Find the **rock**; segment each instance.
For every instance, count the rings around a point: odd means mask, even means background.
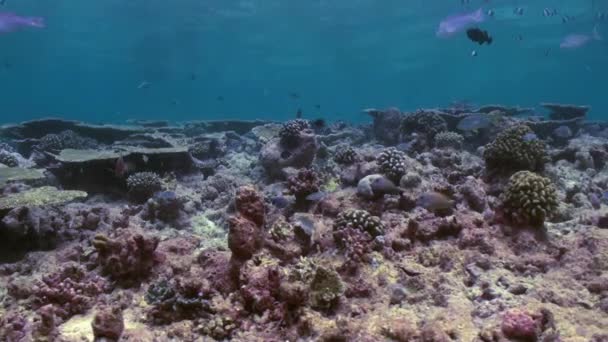
[[[255,120],[212,120],[210,121],[193,121],[186,123],[184,130],[188,136],[198,135],[202,133],[215,133],[220,132],[233,131],[240,135],[248,133],[255,127],[271,123],[267,121]]]
[[[283,177],[282,170],[287,167],[300,168],[306,168],[311,165],[315,157],[319,147],[316,136],[313,132],[308,132],[304,131],[300,135],[298,144],[292,147],[281,145],[281,139],[275,138],[268,142],[263,148],[260,155],[260,160],[262,165],[271,178],[279,178]]]

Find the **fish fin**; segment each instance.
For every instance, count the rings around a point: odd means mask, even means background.
[[[482,22],[485,20],[484,13],[482,8],[479,8],[478,10],[473,13],[472,18],[475,22]]]
[[[602,36],[599,33],[597,28],[597,24],[596,27],[595,25],[592,33],[593,39],[598,40],[603,40]]]

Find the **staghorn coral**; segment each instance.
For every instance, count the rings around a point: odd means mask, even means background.
[[[389,178],[394,182],[398,183],[401,177],[406,174],[405,161],[405,154],[402,152],[394,148],[389,148],[380,153],[376,160],[381,172],[382,173]]]
[[[528,171],[519,171],[510,178],[506,189],[502,196],[502,206],[509,219],[516,223],[538,225],[542,225],[546,219],[552,215],[556,209],[558,204],[557,192],[554,186],[549,179]]]
[[[415,132],[424,134],[431,139],[437,134],[444,131],[447,131],[447,123],[437,112],[420,110],[403,117],[400,128],[403,134],[410,134]]]
[[[462,148],[464,141],[464,137],[458,133],[452,132],[441,132],[434,136],[434,143],[435,147],[440,148],[451,148],[458,149]]]
[[[492,170],[511,171],[527,170],[532,171],[538,171],[542,170],[547,159],[547,154],[545,150],[545,145],[534,133],[527,125],[518,125],[507,129],[500,133],[492,143],[486,145],[483,155],[487,168]]]
[[[18,160],[14,155],[7,153],[3,151],[0,151],[0,164],[2,164],[9,167],[17,167],[19,164]]]
[[[308,121],[300,119],[297,119],[286,122],[280,129],[278,134],[280,138],[281,144],[288,146],[293,146],[297,144],[300,136],[300,132],[304,130],[310,129],[310,125]]]
[[[354,228],[366,232],[374,237],[384,234],[385,229],[382,223],[378,217],[370,215],[368,212],[363,210],[349,209],[339,214],[334,222],[333,228],[335,237],[335,232],[339,232],[348,228]]]
[[[155,193],[162,190],[162,183],[161,179],[157,173],[151,172],[140,172],[132,175],[127,178],[127,187],[129,192],[129,196],[134,200],[138,202],[143,202],[150,198]]]
[[[127,233],[115,239],[111,239],[103,235],[97,235],[94,239],[92,243],[97,252],[97,263],[101,268],[103,272],[107,274],[114,280],[126,285],[131,285],[146,277],[156,262],[155,251],[159,243],[158,237],[147,238],[140,234],[129,234]]]
[[[303,169],[296,174],[292,176],[288,179],[287,185],[290,192],[300,201],[305,199],[309,195],[319,191],[320,187],[320,180],[318,174],[314,170],[310,169]]]
[[[356,152],[352,147],[348,146],[341,146],[341,147],[337,149],[334,155],[334,161],[339,164],[346,165],[350,165],[356,162],[358,158],[358,156]]]

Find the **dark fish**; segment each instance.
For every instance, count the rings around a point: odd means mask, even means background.
[[[271,199],[271,203],[276,207],[280,209],[282,209],[290,205],[292,201],[287,197],[280,195],[272,198]]]
[[[191,80],[193,81],[197,79],[197,75],[194,73],[192,73],[190,77]]]
[[[487,12],[487,15],[491,17],[493,17],[495,15],[495,11],[493,9],[489,9]]]
[[[523,16],[524,14],[524,8],[520,7],[516,7],[518,8],[514,8],[513,13],[516,15]]]
[[[293,99],[299,99],[300,97],[300,95],[298,93],[292,92],[288,94],[290,95],[289,96]]]
[[[218,96],[216,99],[221,102],[225,101],[224,100],[224,97],[222,96]]]
[[[550,49],[546,49],[544,53],[545,57],[548,57],[550,53],[551,49],[549,48]]]
[[[471,41],[476,42],[481,45],[485,44],[483,43],[491,44],[493,40],[491,36],[489,35],[487,31],[484,31],[478,28],[471,28],[466,31],[468,37]]]
[[[296,114],[296,118],[299,119],[301,119],[303,114],[302,115],[302,110],[300,109],[298,109]]]
[[[320,108],[322,107],[318,104],[314,106],[316,107],[315,108],[318,110],[322,109]]]
[[[322,129],[326,127],[326,122],[324,119],[320,118],[319,118],[312,121],[311,122],[312,127],[316,129]]]

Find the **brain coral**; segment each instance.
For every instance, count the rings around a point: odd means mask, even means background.
[[[537,225],[542,225],[547,218],[550,217],[557,207],[558,201],[556,190],[554,186],[549,179],[528,171],[520,171],[512,175],[505,191],[502,196],[503,208],[510,219],[517,223]]]

